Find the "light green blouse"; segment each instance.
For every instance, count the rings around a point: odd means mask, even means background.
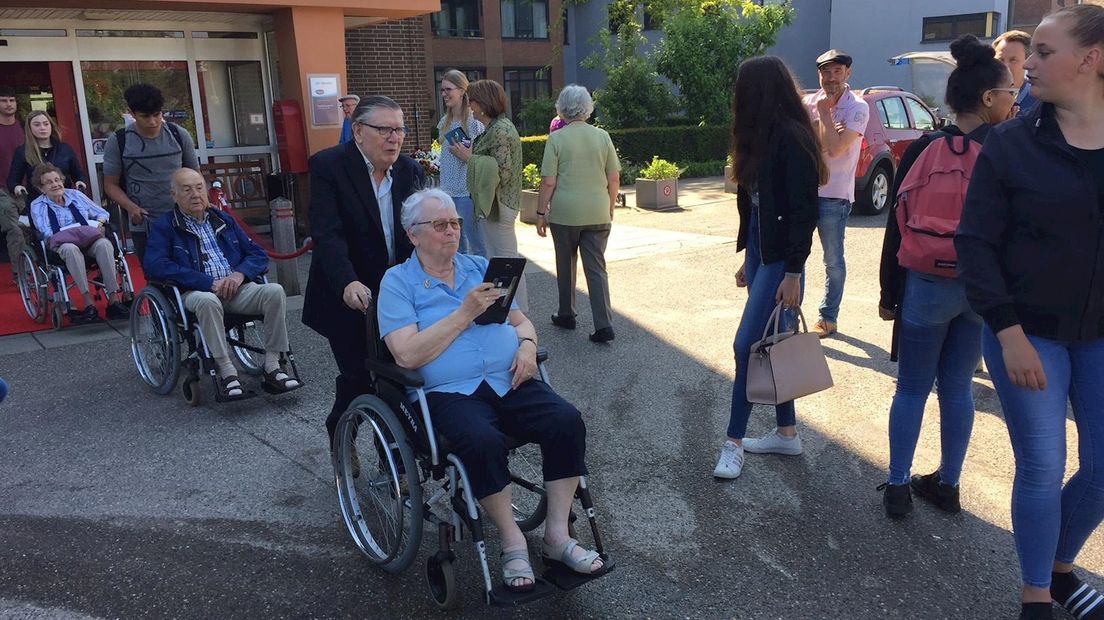
[[[604,130],[582,122],[573,122],[549,136],[544,153],[541,171],[542,177],[557,177],[556,185],[551,201],[548,223],[575,226],[602,224],[611,222],[608,175],[621,169],[616,150],[608,133]]]
[[[498,218],[497,207],[521,211],[522,159],[522,149],[519,135],[513,124],[504,114],[490,121],[484,133],[475,138],[473,145],[473,155],[468,161],[468,185],[477,213],[485,217]]]

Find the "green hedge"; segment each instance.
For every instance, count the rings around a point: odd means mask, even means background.
[[[681,126],[610,130],[610,135],[621,159],[623,167],[633,163],[650,162],[654,155],[685,167],[690,162],[711,162],[724,159],[727,153],[729,140],[729,128],[722,126]],[[523,137],[522,141],[524,162],[541,164],[548,135]]]

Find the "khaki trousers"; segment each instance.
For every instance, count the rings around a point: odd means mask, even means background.
[[[0,188],[0,231],[5,237],[8,254],[13,268],[13,274],[21,263],[21,256],[25,246],[25,237],[19,224],[18,217],[17,200],[4,190]]]
[[[235,314],[263,314],[266,351],[283,353],[289,350],[285,318],[286,308],[286,295],[281,285],[275,283],[261,284],[245,281],[232,299],[223,300],[210,291],[189,291],[182,294],[185,308],[196,315],[197,322],[213,358],[224,359],[229,357],[223,320],[224,312]]]
[[[85,255],[93,257],[100,268],[105,291],[110,299],[119,289],[115,262],[114,249],[111,242],[105,238],[100,238],[83,251],[75,245],[70,243],[63,243],[56,251],[64,261],[68,270],[76,285],[82,294],[89,293],[89,286],[87,278],[87,266]]]

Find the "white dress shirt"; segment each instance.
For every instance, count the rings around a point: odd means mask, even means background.
[[[361,150],[362,156],[368,169],[373,188],[373,192],[376,198],[379,209],[388,253],[389,265],[394,265],[396,261],[396,255],[394,239],[394,218],[392,196],[392,179],[391,168],[387,168],[383,181],[378,183],[374,176],[374,166]]]

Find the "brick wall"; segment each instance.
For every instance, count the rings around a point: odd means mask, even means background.
[[[427,63],[425,44],[425,17],[416,17],[346,31],[347,73],[350,91],[363,97],[369,95],[386,95],[396,100],[403,107],[405,123],[411,131],[404,143],[404,152],[420,147],[428,148],[431,141],[430,132],[436,122],[434,102],[435,90],[426,90],[426,84],[432,80],[432,72]]]

